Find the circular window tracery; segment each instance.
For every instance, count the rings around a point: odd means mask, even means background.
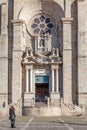
[[[36,16],[31,20],[31,21],[29,25],[30,26],[29,30],[32,35],[49,35],[47,34],[52,35],[54,32],[55,28],[55,24],[54,19],[51,18],[51,17],[44,14],[40,14]]]

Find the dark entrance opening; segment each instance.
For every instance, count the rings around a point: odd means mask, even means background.
[[[35,87],[36,85],[36,96],[35,94],[36,98],[36,102],[39,102],[43,101],[44,103],[45,97],[45,96],[49,96],[49,84],[47,83],[36,83]]]

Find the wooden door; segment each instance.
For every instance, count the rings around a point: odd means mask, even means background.
[[[37,95],[44,99],[44,98],[47,94],[48,97],[49,91],[49,87],[48,83],[39,83],[37,84],[36,85],[36,95]]]

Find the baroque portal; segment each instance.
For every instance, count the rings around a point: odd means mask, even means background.
[[[26,77],[25,86],[26,86],[24,94],[24,107],[33,105],[31,104],[30,103],[33,98],[36,102],[37,101],[36,97],[40,98],[40,101],[45,101],[45,96],[46,96],[50,97],[51,105],[56,105],[56,106],[60,105],[60,99],[62,94],[62,90],[60,93],[59,86],[59,76],[61,76],[59,73],[60,66],[62,65],[62,57],[60,51],[62,50],[60,50],[57,45],[56,48],[53,44],[52,46],[52,40],[55,34],[53,33],[57,33],[57,29],[55,24],[55,20],[46,14],[40,14],[33,17],[29,23],[28,28],[29,33],[33,36],[31,36],[32,41],[30,46],[25,48],[24,52],[23,50],[22,61],[22,65],[25,67],[22,67],[26,70],[25,72]],[[36,78],[38,75],[38,82],[36,82]],[[48,76],[49,79],[47,83],[46,81]],[[31,101],[30,102],[26,102],[29,101]]]

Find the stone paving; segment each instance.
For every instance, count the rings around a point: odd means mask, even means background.
[[[7,118],[5,117],[0,117],[0,130],[9,130],[13,129],[18,130],[87,130],[87,116],[81,116],[65,117],[61,116],[63,117],[29,117],[23,116],[21,117],[16,117],[16,128],[10,128],[10,122],[7,116]]]

